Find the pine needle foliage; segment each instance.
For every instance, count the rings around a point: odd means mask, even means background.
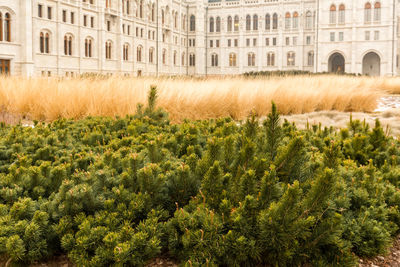
[[[386,135],[377,120],[375,128],[369,128],[365,123],[351,120],[348,128],[337,131],[317,125],[301,131],[287,121],[281,122],[275,104],[266,119],[262,121],[253,114],[242,124],[228,118],[202,121],[186,121],[181,124],[170,124],[166,113],[157,107],[157,90],[153,86],[149,93],[147,105],[139,106],[137,114],[121,118],[94,117],[76,121],[61,119],[50,124],[36,123],[34,128],[3,125],[0,129],[0,252],[10,263],[24,265],[44,260],[55,255],[66,254],[76,266],[144,266],[154,257],[167,256],[184,266],[355,266],[359,257],[369,257],[385,252],[400,229],[400,153],[398,140]]]

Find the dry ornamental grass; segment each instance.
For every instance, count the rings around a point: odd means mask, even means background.
[[[400,93],[400,78],[379,78],[327,76],[303,76],[256,79],[239,77],[198,79],[186,78],[133,78],[113,77],[105,79],[98,78],[62,79],[33,78],[29,79],[16,77],[0,78],[0,106],[3,112],[20,115],[33,119],[51,121],[61,117],[77,119],[87,116],[124,116],[128,114],[135,114],[137,103],[146,103],[147,93],[151,85],[156,85],[159,93],[158,106],[169,112],[172,122],[179,122],[185,119],[204,119],[229,116],[235,119],[243,119],[253,110],[260,116],[264,116],[270,111],[271,101],[275,101],[281,114],[297,114],[328,110],[347,111],[372,112],[376,107],[378,98],[387,92],[394,93]]]

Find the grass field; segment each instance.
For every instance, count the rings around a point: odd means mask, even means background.
[[[224,78],[193,79],[189,78],[132,78],[114,77],[106,79],[102,78],[74,79],[44,79],[38,78],[28,79],[12,77],[0,79],[0,107],[3,114],[15,114],[29,118],[50,121],[62,117],[77,119],[91,115],[98,116],[122,116],[135,113],[137,103],[145,103],[148,90],[151,85],[157,85],[159,93],[158,105],[168,111],[173,122],[179,122],[185,119],[204,119],[229,116],[235,119],[244,119],[253,109],[259,116],[264,116],[270,111],[271,101],[276,103],[280,112],[285,115],[334,110],[338,111],[371,112],[376,108],[377,99],[386,93],[400,93],[400,78],[375,78],[331,76],[298,76],[294,77],[255,79],[238,77]]]

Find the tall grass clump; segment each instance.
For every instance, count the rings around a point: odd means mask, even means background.
[[[258,116],[266,116],[270,110],[270,104],[273,100],[282,114],[295,114],[326,110],[371,112],[376,108],[377,100],[387,88],[397,88],[395,80],[391,80],[368,78],[333,76],[298,76],[294,77],[248,78],[242,77],[197,79],[193,78],[127,78],[119,77],[101,78],[91,77],[74,79],[20,78],[14,77],[0,78],[0,105],[5,112],[12,113],[34,119],[52,121],[58,118],[68,118],[77,119],[89,116],[122,116],[135,113],[137,104],[146,102],[146,95],[151,85],[156,85],[159,91],[158,107],[165,109],[173,122],[179,122],[185,119],[204,119],[220,117],[231,117],[235,119],[243,119],[253,110]]]

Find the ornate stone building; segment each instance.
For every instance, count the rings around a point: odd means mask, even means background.
[[[0,0],[0,72],[14,75],[71,76],[86,73],[137,75],[225,75],[264,70],[304,70],[316,72],[345,72],[375,75],[396,75],[399,71],[399,30],[398,17],[400,0],[242,0],[46,0]]]

